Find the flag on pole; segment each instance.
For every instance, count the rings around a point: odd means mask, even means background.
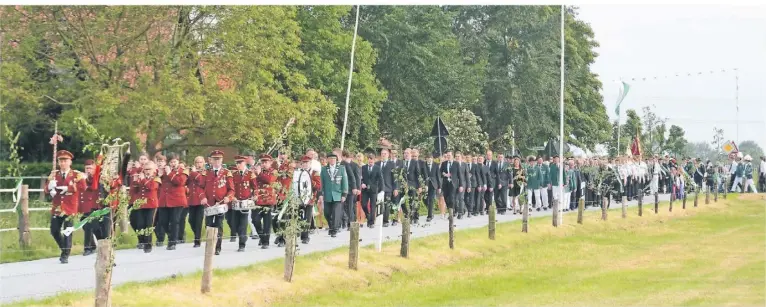
[[[622,85],[620,88],[620,92],[619,93],[615,111],[617,116],[621,115],[620,114],[620,107],[621,103],[624,99],[628,93],[630,88],[630,85],[623,81],[622,82],[621,81]]]
[[[632,144],[631,145],[631,153],[633,156],[637,156],[641,155],[641,148],[639,135],[637,134],[634,139]]]
[[[92,212],[88,217],[77,222],[72,226],[66,228],[66,229],[62,230],[62,234],[66,236],[70,235],[75,231],[81,229],[86,224],[92,221],[100,219],[103,216],[110,215],[111,207],[106,207],[99,210]]]

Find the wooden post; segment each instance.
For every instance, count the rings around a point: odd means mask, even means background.
[[[560,226],[558,224],[558,218],[559,214],[558,209],[559,207],[558,200],[554,198],[552,204],[552,226],[556,227]]]
[[[42,175],[40,179],[40,187],[41,191],[39,194],[39,201],[44,202],[45,200],[45,196],[47,188],[46,187],[47,176],[43,175]]]
[[[359,249],[359,239],[360,223],[356,222],[351,224],[350,240],[349,258],[349,269],[356,270],[358,269]]]
[[[289,230],[284,230],[285,242],[285,252],[284,275],[284,279],[287,283],[292,281],[296,257],[296,234]]]
[[[449,245],[450,249],[454,249],[454,208],[449,208],[448,210],[449,218],[448,216],[449,226]]]
[[[714,191],[714,202],[716,202],[717,203],[719,191],[717,184]]]
[[[585,200],[581,199],[579,200],[578,201],[578,212],[577,223],[579,224],[583,224],[584,203],[584,201]]]
[[[626,218],[627,216],[627,196],[625,195],[623,195],[621,200],[622,204],[621,203],[622,213],[622,218]],[[604,205],[604,210],[606,210],[606,205]]]
[[[698,207],[698,199],[699,189],[695,189],[694,206],[694,207]]]
[[[723,199],[727,199],[727,196],[729,188],[729,178],[728,180],[729,175],[728,174],[724,174],[724,176],[727,178],[724,180],[723,193]]]
[[[529,200],[527,200],[523,205],[519,205],[523,208],[521,208],[522,212],[522,232],[527,234],[528,230],[528,222],[529,210],[528,206]]]
[[[684,209],[685,211],[686,206],[687,194],[685,190],[683,195],[682,202],[682,209]]]
[[[25,248],[31,246],[31,237],[29,219],[29,185],[21,185],[21,195],[20,199],[21,207],[20,213],[18,216],[19,243],[22,248]]]
[[[658,214],[658,204],[659,202],[658,197],[658,193],[655,193],[654,196],[654,208],[655,214]]]
[[[705,190],[705,195],[706,193],[705,200],[705,204],[709,204],[710,200],[710,187],[707,187]]]
[[[496,207],[494,203],[491,203],[488,210],[488,235],[490,240],[495,240],[496,228]]]
[[[669,212],[672,212],[673,206],[673,202],[675,199],[675,191],[671,191],[671,193],[669,205]]]
[[[96,278],[95,299],[95,307],[107,307],[111,306],[111,281],[113,265],[112,256],[112,250],[113,248],[111,239],[103,239],[98,241],[97,253],[97,257],[95,265]]]
[[[638,199],[638,216],[642,216],[643,212],[643,200],[644,196],[645,195],[641,194]]]
[[[607,206],[608,198],[606,197],[602,197],[602,220],[606,221],[607,219]],[[625,205],[625,196],[623,196],[623,209]]]
[[[402,236],[400,252],[400,256],[404,258],[409,258],[409,246],[411,230],[410,229],[410,214],[406,214],[402,221]]]
[[[213,258],[216,245],[217,241],[217,236],[218,228],[214,227],[207,227],[206,229],[205,254],[203,268],[202,280],[201,287],[201,293],[205,294],[210,292],[212,287],[213,263]]]

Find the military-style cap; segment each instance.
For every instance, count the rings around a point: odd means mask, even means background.
[[[73,158],[73,154],[70,152],[66,150],[59,150],[57,153],[57,159],[68,159],[72,160]]]
[[[332,157],[337,158],[337,155],[333,152],[329,152],[326,156],[327,158],[331,158]]]
[[[259,160],[264,161],[271,160],[273,159],[272,156],[271,156],[267,154],[262,154],[259,158]]]
[[[225,153],[221,150],[214,150],[210,153],[209,157],[214,158],[223,158],[224,154]]]
[[[237,162],[244,162],[246,159],[246,157],[241,155],[238,155],[234,157],[234,160]]]

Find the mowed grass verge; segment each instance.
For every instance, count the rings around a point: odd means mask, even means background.
[[[636,207],[630,208],[628,219],[620,219],[619,208],[611,209],[607,223],[600,220],[600,212],[587,212],[584,225],[576,225],[576,214],[565,215],[563,228],[553,229],[547,217],[531,219],[529,234],[520,233],[520,222],[498,224],[496,241],[487,240],[486,228],[456,232],[456,250],[448,249],[446,233],[412,241],[409,260],[400,258],[398,241],[385,245],[382,253],[378,253],[371,247],[362,249],[358,271],[347,270],[347,249],[298,257],[293,283],[282,282],[283,261],[277,260],[237,269],[215,271],[213,293],[205,295],[199,293],[200,273],[153,282],[125,284],[114,289],[113,306],[510,306],[555,306],[568,305],[607,306],[637,305],[646,306],[762,306],[764,302],[766,247],[764,198],[760,195],[730,196],[729,199],[694,208],[691,201],[683,211],[679,203],[674,203],[674,211],[669,213],[667,203],[662,204],[657,215],[646,205],[643,217],[638,217]],[[39,301],[20,302],[17,306],[87,306],[93,304],[93,293],[67,293]]]

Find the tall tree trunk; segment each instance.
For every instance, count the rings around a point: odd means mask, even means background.
[[[602,220],[605,221],[607,220],[607,203],[608,201],[607,197],[602,197],[602,207],[601,205],[602,211]],[[624,200],[623,203],[625,203]]]

